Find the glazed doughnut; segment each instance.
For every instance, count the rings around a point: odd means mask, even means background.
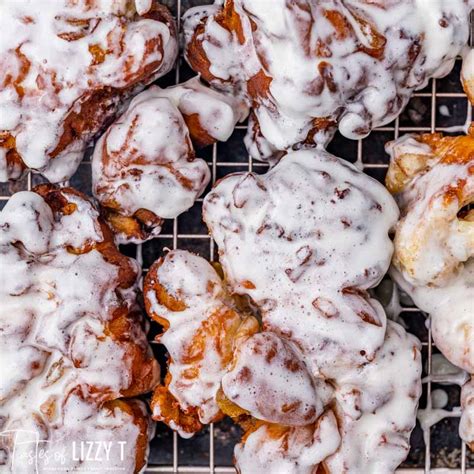
[[[393,473],[408,454],[410,447],[410,434],[415,426],[418,401],[421,395],[421,346],[418,340],[396,323],[388,321],[384,345],[376,352],[375,359],[358,370],[354,370],[337,379],[335,395],[338,402],[336,410],[339,425],[342,435],[341,446],[335,454],[326,460],[325,464],[329,473]]]
[[[154,85],[134,98],[123,115],[113,123],[97,143],[92,160],[93,193],[103,207],[108,221],[120,242],[132,241],[138,243],[153,237],[159,233],[164,218],[173,218],[190,208],[206,187],[210,178],[208,166],[203,159],[196,158],[191,140],[199,146],[207,145],[217,140],[228,140],[242,114],[239,110],[239,103],[205,87],[196,78],[182,84],[165,90]]]
[[[0,83],[0,180],[18,179],[28,167],[38,171],[52,182],[66,181],[76,171],[86,146],[95,134],[110,122],[123,100],[157,78],[167,73],[173,65],[178,52],[176,27],[169,11],[154,0],[143,1],[117,0],[110,2],[98,1],[48,0],[40,2],[6,0],[0,6],[0,28],[4,39],[0,48],[0,68],[5,72]]]
[[[202,423],[209,423],[223,417],[216,399],[222,378],[233,359],[235,340],[258,331],[257,321],[240,313],[224,287],[221,279],[212,266],[202,258],[188,252],[175,250],[153,264],[144,281],[144,294],[147,313],[164,327],[164,333],[158,338],[166,347],[169,353],[169,365],[165,385],[156,388],[152,402],[153,418],[166,423],[185,437],[191,436],[202,427]]]
[[[400,286],[408,292],[418,307],[432,315],[432,334],[436,345],[451,362],[470,373],[474,373],[474,323],[472,305],[474,295],[472,283],[474,273],[474,227],[472,210],[461,216],[458,211],[474,200],[474,139],[472,135],[453,137],[444,137],[440,134],[417,136],[407,135],[388,145],[387,149],[392,156],[386,182],[388,189],[393,193],[400,207],[402,216],[396,227],[393,273]]]
[[[289,153],[263,177],[252,173],[237,173],[221,179],[204,200],[203,217],[219,247],[219,255],[226,277],[233,292],[250,297],[260,310],[264,328],[293,341],[304,356],[307,365],[313,374],[333,379],[340,372],[365,364],[372,359],[384,340],[386,317],[380,303],[368,297],[367,290],[378,284],[388,268],[393,247],[387,233],[399,217],[395,202],[381,185],[349,164],[323,151],[314,149]]]
[[[430,134],[417,136],[407,135],[387,145],[387,151],[392,155],[386,182],[388,189],[394,194],[401,211],[401,218],[396,227],[392,274],[397,283],[408,293],[419,308],[431,315],[432,336],[436,345],[449,361],[470,373],[474,374],[474,312],[472,303],[474,299],[474,213],[466,206],[474,201],[474,137],[472,126],[469,135],[455,137]],[[465,415],[461,435],[467,440],[472,439],[472,433],[467,433],[469,415]]]
[[[242,96],[252,108],[246,142],[250,154],[257,159],[274,160],[285,150],[293,149],[300,144],[325,143],[331,138],[336,128],[347,138],[362,139],[375,127],[387,124],[395,119],[408,102],[413,92],[426,86],[430,78],[444,76],[452,69],[456,57],[467,43],[469,35],[469,15],[472,5],[464,0],[441,0],[435,3],[422,0],[376,1],[299,0],[295,1],[279,0],[270,3],[265,0],[216,0],[214,5],[198,6],[187,11],[183,20],[186,44],[185,55],[190,66],[215,88]]]
[[[139,471],[145,462],[147,434],[151,428],[145,409],[139,402],[116,400],[120,397],[130,397],[150,391],[159,379],[159,368],[149,348],[140,311],[136,302],[136,293],[139,268],[135,261],[120,254],[114,243],[112,234],[94,206],[85,196],[71,188],[59,188],[52,185],[41,185],[32,192],[19,192],[11,197],[0,215],[0,264],[1,268],[0,355],[4,368],[0,383],[0,431],[30,430],[46,441],[69,444],[82,432],[87,432],[94,439],[120,440],[123,436],[128,444],[128,472]],[[2,457],[5,464],[12,463],[11,439],[2,441],[7,447]],[[67,460],[73,471],[73,458]]]
[[[310,474],[318,472],[318,467],[324,460],[338,449],[341,437],[338,430],[337,421],[332,411],[329,410],[318,418],[317,422],[304,426],[291,427],[264,423],[259,423],[245,434],[241,442],[235,449],[235,463],[238,472],[242,474],[260,472],[280,474]]]

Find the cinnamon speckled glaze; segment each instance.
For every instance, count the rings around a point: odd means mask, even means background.
[[[265,175],[237,173],[224,177],[204,199],[203,216],[219,249],[221,267],[214,268],[204,259],[185,251],[173,250],[154,264],[145,280],[145,299],[149,315],[165,327],[159,339],[170,352],[169,371],[164,384],[156,388],[152,402],[153,416],[188,438],[208,423],[228,415],[243,427],[245,433],[234,451],[236,469],[242,473],[264,472],[295,473],[392,473],[409,451],[409,438],[416,421],[416,410],[421,390],[421,358],[419,341],[396,323],[387,321],[383,307],[366,292],[379,283],[389,266],[393,249],[388,233],[398,219],[398,207],[384,187],[346,162],[321,150],[303,150],[286,155]]]

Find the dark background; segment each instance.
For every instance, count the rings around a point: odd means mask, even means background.
[[[359,142],[349,140],[337,135],[328,147],[329,151],[351,162],[355,162],[360,155],[364,164],[364,172],[383,182],[389,157],[384,152],[385,143],[404,133],[415,132],[445,131],[449,127],[463,125],[466,119],[468,104],[459,81],[460,60],[449,76],[431,83],[415,95],[397,121],[373,131],[369,137]],[[151,445],[150,465],[168,466],[167,472],[173,472],[173,467],[197,467],[232,466],[233,448],[240,438],[240,429],[226,420],[204,430],[190,440],[177,439],[162,423],[157,426],[156,436]],[[144,271],[161,255],[165,247],[171,248],[176,247],[193,251],[212,260],[217,254],[201,218],[201,198],[192,209],[173,221],[166,222],[159,238],[143,244],[142,249]],[[430,450],[425,447],[421,428],[417,425],[412,436],[412,447],[409,457],[403,466],[424,468],[430,461],[432,468],[462,468],[461,440],[458,435],[459,418],[445,418],[431,429]],[[252,170],[259,173],[266,172],[267,165],[249,160],[243,142],[246,127],[243,123],[235,131],[227,143],[219,143],[198,152],[198,156],[208,161],[212,171],[213,181],[231,172]],[[419,337],[423,344],[424,371],[427,375],[428,351],[438,352],[428,337],[424,315],[409,306],[402,316],[408,329]],[[32,174],[15,183],[0,183],[0,209],[4,205],[9,196],[16,191],[29,189],[44,180],[38,175]],[[90,161],[85,159],[69,184],[91,195]],[[174,85],[177,80],[181,82],[194,76],[182,59],[178,71],[174,71],[158,81],[159,86]],[[210,2],[193,0],[169,0],[164,0],[176,16],[191,6]],[[432,385],[431,390],[442,388],[447,392],[449,400],[447,411],[459,405],[459,387]],[[164,364],[166,360],[166,351],[158,344],[153,344],[153,348],[159,360]],[[467,467],[474,467],[474,455],[467,450],[465,462]],[[131,245],[122,248],[129,256],[136,256],[137,248]],[[427,387],[424,383],[421,408],[426,407]],[[150,334],[150,340],[160,329],[153,322]]]

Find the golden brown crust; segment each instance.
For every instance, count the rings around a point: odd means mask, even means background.
[[[219,81],[224,83],[227,82],[217,78],[210,72],[211,64],[203,47],[202,42],[202,38],[205,31],[205,23],[208,17],[203,17],[197,27],[190,42],[186,46],[186,53],[187,59],[194,71],[198,72],[202,78],[207,82]],[[216,23],[229,32],[235,32],[241,44],[244,42],[243,31],[239,16],[234,9],[234,0],[226,0],[222,10],[218,12],[215,18]]]
[[[150,230],[156,228],[160,228],[164,220],[160,218],[150,211],[144,209],[140,209],[131,216],[125,216],[103,205],[102,211],[107,222],[113,230],[114,234],[127,236],[127,238],[133,241],[143,241],[148,239],[150,234]]]
[[[144,413],[142,403],[132,399],[128,400],[117,399],[107,402],[103,407],[112,411],[112,412],[117,409],[126,413],[132,417],[133,423],[138,429],[139,431],[137,438],[135,450],[135,468],[134,473],[136,474],[140,472],[147,462],[149,425]]]
[[[14,137],[9,133],[0,131],[0,148],[6,149],[6,164],[8,175],[12,176],[15,179],[19,178],[23,173],[26,168],[26,166],[18,153],[16,149],[16,141]]]
[[[172,331],[181,325],[190,324],[195,327],[191,333],[184,333],[178,344],[178,349],[169,346],[168,340],[163,343],[170,351],[168,362],[169,369],[163,385],[155,389],[151,404],[154,418],[164,422],[184,435],[191,435],[203,427],[203,417],[207,422],[220,420],[225,414],[218,408],[220,404],[211,388],[209,395],[206,388],[199,386],[216,378],[216,393],[220,386],[219,373],[233,362],[237,341],[248,337],[259,330],[259,323],[252,317],[247,317],[230,306],[230,299],[221,285],[218,275],[206,261],[206,270],[210,271],[213,279],[205,280],[204,295],[197,289],[184,286],[177,290],[169,288],[166,272],[169,268],[162,269],[163,265],[169,265],[170,254],[154,262],[145,278],[144,283],[145,307],[149,316],[163,326],[163,333],[156,338],[161,341],[168,331]],[[193,393],[203,390],[202,404],[188,403],[185,392],[194,386]],[[189,318],[192,313],[201,320],[198,324],[189,322],[185,324],[185,318]],[[171,337],[175,339],[180,336],[174,332]],[[186,252],[178,252],[178,257],[186,254]],[[210,365],[215,365],[216,375]],[[200,301],[206,301],[205,306],[201,305]],[[195,299],[194,290],[199,296]],[[209,353],[213,354],[209,361]]]
[[[135,396],[152,390],[157,382],[158,366],[156,361],[149,350],[146,340],[139,342],[140,338],[137,333],[143,330],[142,325],[141,315],[137,308],[130,308],[122,301],[122,306],[116,307],[110,315],[107,322],[105,335],[109,336],[124,348],[130,361],[130,385],[122,391],[121,395],[127,397]],[[87,253],[94,250],[98,251],[103,257],[105,261],[117,267],[118,271],[117,288],[125,290],[134,286],[137,279],[137,268],[128,257],[121,254],[114,242],[112,233],[105,222],[100,217],[98,221],[104,238],[100,243],[88,243],[81,249],[67,248],[68,252],[76,254]],[[84,194],[72,188],[63,188],[50,184],[41,184],[32,190],[43,198],[51,208],[56,218],[75,212],[75,204],[68,201],[67,196],[73,195],[85,200],[90,200]]]
[[[418,174],[422,174],[436,163],[449,165],[452,164],[467,164],[474,161],[474,127],[471,127],[467,135],[455,136],[445,136],[441,133],[425,134],[414,136],[414,139],[420,144],[430,147],[423,153],[418,150],[417,153],[405,152],[395,153],[389,168],[386,179],[386,185],[388,189],[393,195],[402,192],[410,181]],[[450,192],[458,195],[460,190],[453,188]],[[474,174],[474,167],[472,167],[471,174]],[[447,199],[449,199],[449,193],[447,193]]]
[[[197,148],[201,148],[212,144],[216,142],[216,139],[209,134],[203,127],[200,122],[199,114],[195,113],[189,115],[183,114],[183,117],[188,129],[191,139],[193,143]]]
[[[157,386],[154,391],[151,402],[152,411],[155,407],[159,407],[160,415],[160,420],[172,428],[179,427],[182,432],[187,433],[191,435],[201,430],[203,426],[200,422],[196,408],[187,410],[186,411],[182,410],[178,402],[169,391],[166,384],[165,386]]]
[[[54,159],[74,160],[74,156],[98,133],[111,123],[121,102],[145,85],[151,82],[157,75],[166,73],[174,59],[176,47],[170,47],[170,43],[176,44],[177,32],[174,19],[168,8],[154,0],[148,12],[140,16],[132,3],[123,11],[118,11],[118,5],[105,7],[104,14],[96,2],[67,2],[59,0],[56,9],[61,13],[55,16],[51,27],[45,14],[44,36],[51,35],[50,48],[57,48],[55,41],[59,38],[68,44],[64,46],[78,55],[85,43],[90,57],[86,53],[83,61],[75,66],[82,77],[87,77],[88,90],[84,84],[68,83],[59,65],[44,67],[42,58],[32,53],[30,58],[22,50],[22,43],[6,60],[5,68],[14,72],[7,74],[0,83],[0,88],[15,90],[17,97],[16,106],[23,111],[23,119],[32,122],[37,118],[35,112],[43,107],[46,121],[49,113],[57,123],[56,137],[49,137],[45,144],[43,164],[37,170],[47,172],[56,166],[64,167],[69,176],[72,165],[55,165]],[[32,157],[15,143],[16,136],[22,132],[17,126],[5,140],[1,137],[9,132],[0,130],[0,147],[8,149],[6,175],[8,179],[18,179],[29,166]],[[149,37],[145,27],[143,33],[143,47],[141,52],[130,53],[133,37],[142,34],[138,29],[134,32],[135,24],[146,19],[166,25],[170,35],[169,44],[164,44],[164,36],[160,34]],[[100,22],[114,30],[104,38],[94,35],[98,24],[94,14],[101,14]],[[42,16],[34,17],[24,23],[25,35],[33,31]],[[25,83],[28,74],[36,73],[37,92]],[[68,178],[52,173],[54,181]],[[40,40],[32,32],[32,37],[26,43]],[[107,72],[102,72],[102,64],[108,64]],[[57,33],[57,28],[64,28],[69,31]],[[35,96],[45,97],[41,104]],[[75,42],[83,41],[76,49]],[[27,136],[31,140],[36,140],[35,136]],[[15,68],[9,63],[16,63]],[[11,21],[19,21],[16,17]]]

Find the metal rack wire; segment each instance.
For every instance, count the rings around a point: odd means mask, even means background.
[[[447,133],[456,131],[455,127],[462,125],[467,117],[472,117],[472,110],[459,83],[460,60],[452,74],[441,80],[433,80],[427,88],[415,94],[405,112],[391,124],[374,130],[368,138],[355,142],[336,136],[328,150],[352,162],[357,162],[365,172],[379,180],[383,180],[388,164],[388,157],[383,150],[384,143],[405,133],[441,131]],[[190,440],[182,440],[173,432],[160,425],[151,446],[150,461],[147,473],[233,473],[231,448],[239,438],[238,429],[222,422],[223,427],[211,424],[203,433]],[[457,436],[458,418],[454,416],[434,426],[427,443],[423,443],[419,426],[415,430],[412,440],[413,447],[407,462],[398,472],[403,474],[442,471],[452,473],[474,473],[474,457]],[[216,257],[216,248],[200,218],[202,198],[191,210],[166,224],[161,235],[156,239],[141,246],[125,248],[124,251],[143,260],[144,273],[165,247],[188,249],[212,260]],[[201,154],[208,162],[212,172],[212,184],[223,175],[236,171],[247,171],[264,172],[267,168],[266,164],[253,161],[246,153],[242,141],[246,126],[242,125],[237,127],[229,142],[216,144]],[[428,322],[425,327],[424,316],[415,307],[406,306],[402,314],[410,330],[422,340],[425,375],[431,375],[433,353],[437,350],[432,340]],[[14,192],[31,188],[43,180],[40,176],[31,173],[17,184],[0,184],[0,209]],[[90,195],[90,161],[86,159],[69,183]],[[180,27],[180,18],[185,8],[193,4],[210,2],[187,0],[165,0],[175,15]],[[179,83],[191,73],[181,61],[169,82]],[[449,393],[451,408],[459,404],[459,391],[457,387],[444,387]],[[430,380],[425,384],[422,405],[430,399],[434,384]],[[151,340],[158,358],[165,359],[163,348]]]

